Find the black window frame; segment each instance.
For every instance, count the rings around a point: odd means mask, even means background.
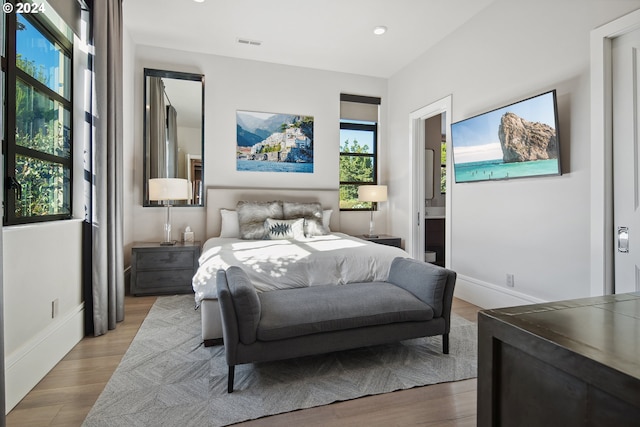
[[[340,121],[340,129],[367,131],[373,132],[373,144],[372,153],[360,153],[346,152],[342,151],[342,145],[343,141],[340,142],[340,158],[344,157],[365,157],[372,158],[374,167],[373,168],[373,181],[344,181],[340,180],[339,184],[340,186],[347,185],[378,185],[378,123],[357,123],[349,121]],[[371,202],[371,207],[367,208],[340,208],[340,211],[368,211],[377,210],[377,202]]]
[[[70,58],[69,83],[70,87],[68,100],[61,95],[19,68],[17,64],[17,48],[16,44],[18,24],[18,13],[13,13],[5,14],[6,21],[5,30],[5,55],[2,59],[2,64],[5,75],[5,131],[3,145],[4,161],[4,204],[3,225],[14,225],[72,219],[73,215],[73,167],[74,155],[73,119],[74,73],[73,66],[74,62],[73,45],[43,14],[26,14],[20,15],[25,19],[53,44],[63,51]],[[16,86],[19,79],[23,82],[52,100],[60,103],[69,113],[69,127],[68,131],[70,144],[69,158],[54,155],[24,147],[16,144]],[[69,181],[68,192],[65,196],[69,202],[69,213],[34,216],[16,216],[16,201],[21,185],[16,179],[16,155],[27,156],[31,158],[61,165],[68,170],[68,177]]]
[[[342,145],[343,141],[340,141],[340,159],[344,156],[356,156],[371,157],[373,160],[373,182],[355,182],[339,180],[339,189],[344,185],[378,185],[378,170],[379,166],[378,149],[378,119],[374,122],[359,122],[355,120],[344,119],[340,119],[340,129],[347,129],[373,131],[374,137],[372,153],[351,153],[342,151]],[[340,101],[376,105],[378,108],[381,104],[381,98],[368,96],[347,94],[342,93],[340,96]],[[378,206],[377,202],[371,202],[370,208],[340,208],[340,211],[374,211],[378,210]]]

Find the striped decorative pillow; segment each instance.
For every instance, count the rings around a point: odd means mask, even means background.
[[[265,233],[265,239],[273,240],[292,239],[296,240],[304,238],[304,219],[302,218],[286,220],[280,219],[267,218],[264,223]]]

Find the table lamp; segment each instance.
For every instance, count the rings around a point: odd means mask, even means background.
[[[164,226],[165,240],[159,244],[162,246],[173,246],[176,242],[171,239],[171,202],[175,200],[188,200],[190,192],[188,181],[186,179],[174,178],[153,178],[148,180],[149,188],[149,200],[156,201],[162,201],[167,208],[165,225]]]
[[[358,200],[366,202],[373,202],[373,203],[385,201],[387,200],[387,185],[362,185],[358,187]],[[374,206],[372,205],[370,220],[369,234],[365,234],[365,236],[371,238],[375,238],[380,237],[374,233]]]

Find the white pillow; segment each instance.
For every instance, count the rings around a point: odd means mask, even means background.
[[[327,232],[330,232],[330,221],[333,210],[329,209],[330,210],[323,210],[323,216],[322,223]]]
[[[238,238],[240,235],[239,228],[239,224],[237,212],[234,210],[220,209],[221,219],[221,226],[220,237],[229,238]]]
[[[267,218],[264,223],[265,231],[265,239],[272,240],[293,239],[298,240],[304,238],[304,218],[292,219],[279,219]]]

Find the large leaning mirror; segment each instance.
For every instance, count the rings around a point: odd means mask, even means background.
[[[144,161],[143,206],[159,206],[164,202],[149,201],[149,178],[182,178],[188,181],[190,188],[189,199],[170,202],[175,206],[203,206],[204,124],[204,75],[144,68],[144,150],[145,156]]]

